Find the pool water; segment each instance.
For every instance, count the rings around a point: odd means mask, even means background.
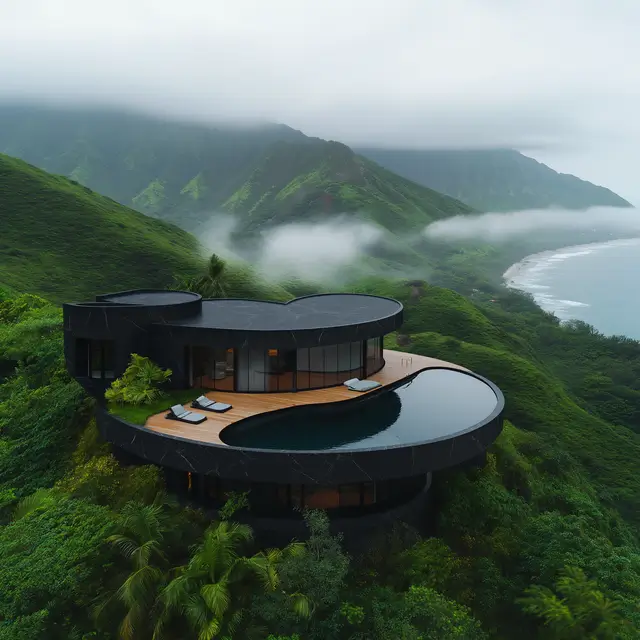
[[[480,379],[461,372],[447,369],[429,369],[421,372],[397,388],[366,397],[359,402],[342,401],[337,405],[308,405],[245,420],[224,428],[220,435],[222,442],[232,446],[264,449],[297,450],[362,449],[416,444],[452,436],[487,420],[497,407],[498,399],[492,388]]]

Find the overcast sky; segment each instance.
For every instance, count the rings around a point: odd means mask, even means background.
[[[514,146],[560,169],[607,186],[640,203],[640,37],[640,0],[108,0],[0,0],[0,98],[27,98],[101,102],[202,119],[228,117],[257,118],[280,121],[310,134],[354,144],[425,147]]]

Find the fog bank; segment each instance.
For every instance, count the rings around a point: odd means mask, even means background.
[[[490,242],[503,242],[538,232],[561,231],[585,231],[594,230],[629,233],[636,232],[640,233],[640,212],[635,208],[595,207],[579,211],[559,209],[528,210],[508,213],[491,213],[457,216],[430,224],[424,230],[425,236],[432,240],[450,241],[475,239]]]
[[[238,224],[234,217],[224,213],[213,213],[196,235],[207,253],[214,253],[227,260],[243,260],[249,263],[266,279],[277,282],[293,278],[320,284],[346,282],[349,278],[349,268],[358,263],[373,246],[383,241],[388,232],[373,224],[342,215],[336,215],[325,221],[288,224],[265,230],[247,246],[237,234]]]

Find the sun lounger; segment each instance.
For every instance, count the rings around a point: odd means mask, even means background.
[[[344,381],[344,385],[351,390],[361,392],[366,392],[381,386],[381,383],[371,380],[361,380],[357,378]]]
[[[196,400],[192,402],[191,407],[213,412],[220,413],[226,412],[232,408],[232,404],[221,403],[210,400],[204,396],[199,396]]]
[[[170,408],[169,413],[165,416],[167,419],[171,419],[191,424],[197,424],[201,423],[207,419],[204,415],[186,410],[182,405],[175,405]]]

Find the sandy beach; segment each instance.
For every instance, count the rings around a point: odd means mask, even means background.
[[[528,255],[520,261],[510,266],[503,274],[504,285],[509,288],[515,288],[519,289],[524,279],[525,281],[532,270],[539,269],[541,265],[548,264],[550,261],[567,259],[579,255],[587,255],[596,251],[637,244],[640,245],[640,238],[627,238],[608,241],[566,246],[556,250],[550,250]]]

